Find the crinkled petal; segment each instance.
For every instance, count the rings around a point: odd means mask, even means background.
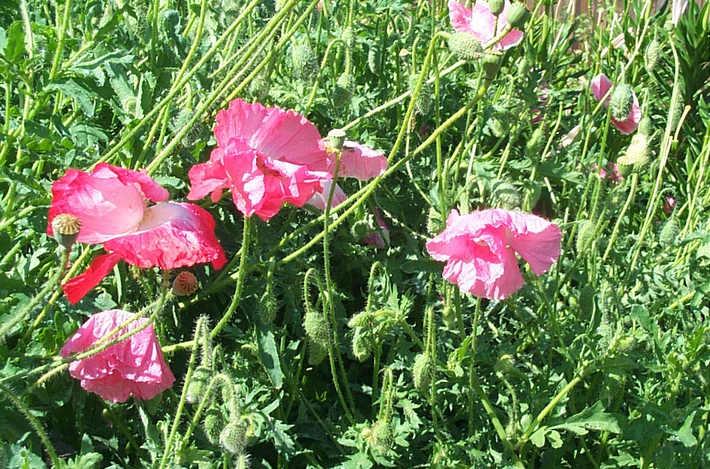
[[[491,12],[488,3],[483,0],[477,0],[472,10],[467,9],[458,0],[449,0],[448,4],[450,20],[453,28],[457,32],[470,34],[482,44],[489,42],[495,37],[495,17]],[[517,30],[512,30],[491,48],[495,50],[504,50],[519,44],[523,38],[524,32]],[[506,13],[510,5],[510,0],[505,0],[503,12],[499,16],[497,30],[499,32],[508,24]]]
[[[634,103],[627,119],[622,121],[611,117],[611,122],[621,134],[628,135],[634,132],[637,128],[642,117],[642,113],[636,93],[632,91]],[[603,99],[615,84],[604,74],[599,74],[592,79],[590,83],[590,89],[597,100]],[[604,102],[604,106],[608,107],[611,96],[609,95]]]
[[[341,154],[341,160],[338,173],[338,177],[350,177],[358,179],[362,181],[366,181],[383,174],[387,167],[387,159],[383,154],[366,146],[353,141],[347,140],[344,144]]]
[[[114,253],[110,253],[96,256],[87,270],[81,274],[71,279],[61,286],[69,302],[72,304],[79,302],[87,293],[100,283],[120,260],[121,256]]]
[[[515,212],[510,212],[511,222],[511,230],[514,234],[509,246],[514,250],[526,261],[530,264],[532,271],[538,276],[548,271],[552,264],[557,261],[560,254],[560,246],[562,234],[558,226],[548,221],[534,215]]]
[[[332,164],[331,158],[318,146],[320,135],[316,127],[303,116],[294,111],[277,108],[267,108],[258,103],[250,104],[238,98],[230,102],[229,109],[218,112],[216,125],[214,132],[220,147],[227,147],[233,138],[240,139],[269,159],[286,161],[292,163],[305,166],[314,171],[328,171]]]
[[[87,243],[100,243],[136,230],[143,216],[144,208],[143,194],[138,186],[132,183],[126,184],[116,173],[117,168],[106,165],[100,166],[92,174],[71,169],[59,180],[52,184],[52,202],[49,212],[47,233],[53,235],[51,222],[58,214],[67,213],[77,216],[83,222],[77,241]]]
[[[138,231],[129,235],[106,242],[104,248],[119,255],[130,264],[143,268],[158,267],[165,269],[173,269],[211,262],[215,269],[221,268],[227,261],[223,250],[214,234],[215,222],[208,212],[197,205],[186,203],[167,202],[149,207]]]
[[[220,200],[224,189],[230,189],[229,181],[222,161],[223,151],[221,148],[217,148],[212,151],[210,161],[205,163],[195,165],[189,170],[188,175],[190,180],[191,188],[187,198],[190,200],[198,200],[210,193],[212,202],[216,202]]]
[[[100,395],[103,399],[115,402],[124,402],[131,395],[143,399],[149,399],[172,386],[175,379],[165,361],[152,325],[150,325],[132,336],[92,356],[72,362],[69,367],[71,376],[81,380],[82,388]],[[111,310],[95,314],[87,320],[75,334],[71,337],[60,351],[60,356],[65,357],[87,350],[113,330],[132,318],[133,314],[120,310]],[[117,337],[144,325],[148,321],[144,318],[136,318],[112,337]]]
[[[327,200],[332,186],[332,181],[324,181],[322,190],[316,192],[307,203],[317,209],[324,211],[327,204]],[[347,196],[340,186],[336,184],[332,199],[331,208],[336,207],[346,200]]]
[[[599,100],[603,99],[607,94],[613,85],[613,82],[604,74],[599,74],[592,79],[590,83],[590,88],[594,97]],[[610,98],[610,95],[605,101],[605,105]]]

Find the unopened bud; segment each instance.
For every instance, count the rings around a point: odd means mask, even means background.
[[[82,226],[81,220],[77,216],[67,213],[63,213],[56,216],[52,219],[51,224],[55,239],[66,251],[70,250],[72,246],[77,239]]]
[[[492,195],[498,202],[499,207],[508,210],[512,210],[520,207],[521,199],[520,194],[515,186],[508,182],[500,181],[494,185]]]
[[[644,65],[646,70],[649,74],[652,73],[658,63],[661,53],[661,49],[660,45],[658,41],[654,39],[649,44],[646,49],[644,56]]]
[[[680,234],[680,228],[676,219],[671,217],[665,224],[662,228],[659,234],[659,244],[663,247],[667,247],[671,246],[677,242],[678,237]]]
[[[325,317],[320,313],[313,311],[306,312],[304,319],[304,328],[309,339],[313,342],[325,348],[329,347],[332,339],[330,326]]]
[[[474,38],[471,34],[463,33],[452,33],[448,40],[448,45],[450,50],[455,57],[461,60],[470,61],[475,61],[481,59],[484,55],[483,49],[479,41]]]
[[[390,422],[383,420],[379,420],[373,425],[370,437],[371,448],[375,454],[381,457],[386,456],[393,446],[394,442],[394,437]]]
[[[208,440],[211,444],[215,445],[219,444],[219,437],[225,425],[223,416],[221,411],[215,407],[210,407],[206,412],[203,421],[203,429]]]
[[[627,84],[617,84],[614,88],[609,103],[611,110],[611,114],[616,120],[623,121],[627,120],[634,104],[634,95],[631,86]]]
[[[352,351],[358,361],[362,362],[369,358],[373,348],[373,343],[371,334],[362,328],[358,328],[353,336],[352,345]]]
[[[647,138],[651,137],[653,133],[653,124],[651,118],[647,116],[645,116],[640,120],[638,128],[638,132]]]
[[[354,77],[348,73],[343,73],[337,80],[332,96],[333,103],[336,108],[341,108],[347,105],[351,101],[355,85]]]
[[[434,362],[427,353],[417,355],[413,367],[413,380],[415,388],[422,393],[426,393],[430,386],[435,375],[436,367]]]
[[[589,220],[583,220],[580,224],[577,234],[576,243],[576,250],[579,255],[583,254],[587,247],[591,245],[594,240],[595,236],[595,232],[596,228],[594,223]]]
[[[195,275],[188,271],[181,271],[177,276],[173,282],[172,289],[173,294],[177,296],[188,296],[193,294],[197,291],[198,287],[198,281]]]
[[[246,437],[247,427],[241,422],[229,422],[220,433],[219,442],[222,447],[233,454],[241,454],[244,450],[246,446]]]
[[[274,321],[276,314],[278,305],[277,304],[277,300],[271,288],[268,288],[259,300],[257,311],[259,320],[264,324],[270,324]]]
[[[316,57],[312,50],[308,44],[299,44],[292,47],[292,60],[294,75],[297,79],[310,82],[314,79],[317,74],[319,69],[319,65]]]
[[[423,115],[429,112],[432,100],[432,96],[433,92],[431,87],[425,80],[422,84],[420,91],[415,102],[415,108],[418,113]],[[410,77],[410,92],[414,93],[416,85],[420,76],[414,75]]]
[[[194,371],[188,384],[186,392],[186,400],[188,403],[195,404],[205,397],[205,393],[213,374],[213,370],[204,366],[198,366]]]
[[[594,316],[595,304],[595,299],[596,293],[595,288],[591,285],[587,283],[580,292],[578,301],[581,315],[580,319],[590,319]]]
[[[634,134],[634,136],[625,154],[617,159],[617,163],[620,172],[624,177],[628,176],[623,173],[622,169],[626,169],[627,166],[638,172],[643,170],[650,160],[647,137],[640,133]]]
[[[486,54],[481,63],[485,73],[485,77],[487,81],[492,81],[495,77],[499,70],[501,65],[501,56],[494,54]]]

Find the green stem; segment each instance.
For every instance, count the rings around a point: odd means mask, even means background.
[[[602,263],[605,262],[613,247],[619,232],[620,226],[628,209],[634,200],[638,182],[638,175],[635,171],[632,176],[631,186],[629,194],[625,203],[618,217],[610,238],[609,243],[602,259]]]
[[[69,21],[71,9],[71,0],[66,0],[62,22],[57,33],[57,43],[51,69],[49,75],[49,81],[52,81],[56,76],[60,61],[63,51],[66,33]]]

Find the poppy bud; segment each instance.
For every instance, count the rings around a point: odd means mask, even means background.
[[[81,220],[76,216],[65,212],[54,217],[51,224],[55,239],[66,251],[70,250],[72,246],[77,239],[82,226]]]
[[[637,132],[634,136],[625,154],[617,159],[617,164],[622,175],[625,176],[622,171],[622,166],[629,166],[638,171],[642,170],[649,163],[650,159],[647,137]]]
[[[324,347],[312,341],[309,345],[309,365],[315,366],[321,363],[328,354],[328,350]]]
[[[587,247],[589,247],[592,243],[594,241],[596,228],[594,223],[588,220],[583,220],[580,225],[577,233],[576,246],[577,253],[580,255],[583,254]]]
[[[653,133],[653,125],[652,121],[649,117],[645,116],[640,120],[638,128],[638,132],[645,137],[650,138]]]
[[[511,27],[517,29],[521,29],[529,18],[530,14],[529,10],[521,3],[514,0],[506,13],[506,17]]]
[[[292,60],[294,75],[296,78],[304,81],[312,81],[319,71],[319,65],[315,55],[307,43],[292,46]]]
[[[660,231],[659,236],[659,244],[663,247],[669,247],[673,245],[677,240],[680,234],[680,229],[677,220],[674,218],[670,218],[665,224]]]
[[[482,47],[479,41],[475,39],[472,35],[465,33],[452,33],[448,40],[448,45],[449,49],[456,58],[467,61],[475,61],[481,59],[484,55]]]
[[[371,327],[372,323],[374,320],[374,313],[366,311],[361,312],[356,314],[352,317],[348,323],[348,327],[353,328]]]
[[[325,317],[321,314],[314,311],[308,311],[305,316],[303,323],[306,334],[311,341],[325,348],[329,347],[332,339],[330,326]]]
[[[350,50],[353,50],[355,46],[355,35],[352,27],[346,27],[343,31],[341,38],[345,43]]]
[[[219,441],[220,445],[232,454],[242,454],[246,446],[246,437],[247,429],[245,425],[240,422],[230,422],[225,426],[220,434]]]
[[[394,442],[394,437],[390,422],[383,420],[379,420],[373,425],[370,437],[371,448],[376,455],[385,456],[392,449]]]
[[[353,76],[349,73],[341,74],[336,83],[332,96],[333,103],[336,108],[341,108],[347,105],[351,101],[355,85],[355,81]]]
[[[257,312],[258,316],[262,323],[267,324],[271,324],[275,318],[277,310],[277,301],[272,289],[273,288],[268,288],[259,300]]]
[[[173,282],[172,289],[172,293],[177,296],[188,296],[193,294],[197,291],[198,287],[198,281],[195,275],[188,271],[181,271],[177,276]]]
[[[595,300],[596,292],[594,286],[587,284],[580,292],[578,301],[581,315],[579,316],[583,319],[590,319],[594,316],[595,304]]]
[[[435,375],[435,364],[427,353],[417,355],[413,367],[413,380],[415,388],[422,393],[426,393],[428,390]]]
[[[352,351],[358,361],[362,362],[369,358],[373,348],[373,343],[371,334],[362,328],[357,328],[352,340]]]
[[[498,16],[503,12],[505,4],[504,0],[490,0],[488,3],[491,12],[494,16]]]
[[[433,91],[430,85],[425,81],[424,81],[420,90],[420,92],[415,102],[415,108],[418,113],[422,115],[428,113],[431,105]],[[414,75],[410,77],[410,85],[409,90],[413,94],[420,76]]]
[[[186,395],[186,400],[188,403],[195,404],[205,397],[205,393],[213,374],[213,370],[204,366],[198,366],[194,371],[187,386]]]
[[[208,441],[215,445],[219,443],[219,438],[221,433],[224,428],[224,419],[221,411],[213,406],[206,411],[203,421],[203,429]]]
[[[529,157],[533,158],[538,157],[540,152],[543,148],[544,143],[545,135],[543,127],[538,127],[533,133],[530,139],[526,144],[526,149]]]
[[[494,185],[493,192],[493,196],[498,202],[499,207],[508,210],[512,210],[520,207],[521,200],[520,195],[516,187],[512,184],[504,181],[501,181]]]
[[[652,73],[658,63],[661,53],[661,49],[660,45],[658,41],[654,39],[649,44],[646,49],[644,56],[644,65],[646,70],[649,74]]]
[[[377,44],[372,44],[368,52],[368,56],[367,61],[368,67],[373,74],[379,74],[379,68],[381,57],[381,47]]]
[[[633,91],[628,84],[619,84],[615,86],[609,102],[609,106],[611,109],[611,114],[616,120],[623,121],[627,120],[634,104],[634,96]]]
[[[430,207],[428,214],[427,221],[427,231],[430,235],[434,236],[440,234],[444,230],[446,226],[442,216],[435,207]]]

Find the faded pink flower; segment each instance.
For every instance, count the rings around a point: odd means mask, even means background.
[[[390,243],[389,228],[382,218],[380,217],[379,210],[374,209],[375,219],[379,226],[379,230],[375,229],[361,240],[366,244],[373,245],[380,249],[385,249]]]
[[[320,135],[316,127],[303,116],[294,111],[263,107],[260,103],[251,104],[236,98],[230,104],[228,109],[219,112],[214,133],[219,145],[211,153],[209,162],[193,166],[189,172],[192,187],[187,199],[196,200],[210,194],[213,202],[219,201],[225,189],[231,190],[235,205],[243,215],[249,217],[255,214],[265,221],[273,217],[286,202],[301,207],[318,191],[322,189],[324,181],[331,179],[332,159],[319,145]]]
[[[463,4],[456,0],[449,0],[448,4],[450,20],[455,31],[470,34],[483,45],[490,41],[508,25],[508,21],[506,17],[506,13],[511,4],[509,0],[505,0],[503,12],[499,15],[498,19],[497,30],[495,30],[495,17],[491,12],[488,3],[484,0],[477,0],[472,10],[467,9]],[[522,31],[516,30],[512,30],[499,41],[499,42],[492,46],[492,50],[505,50],[515,46],[522,41],[524,35]]]
[[[62,288],[71,304],[76,303],[102,280],[121,259],[142,268],[157,267],[168,269],[191,266],[195,264],[211,262],[215,269],[221,268],[226,262],[226,256],[214,234],[215,223],[211,215],[199,206],[187,203],[165,202],[169,195],[167,191],[145,173],[101,163],[90,173],[71,169],[59,180],[52,184],[52,202],[49,212],[48,234],[53,235],[52,220],[58,215],[65,213],[75,215],[81,220],[82,226],[78,238],[79,242],[94,244],[102,243],[108,254],[97,256],[87,271],[65,283]],[[150,201],[163,203],[148,205]]]
[[[153,325],[149,325],[144,329],[94,355],[72,362],[69,366],[70,376],[80,380],[83,389],[98,394],[102,399],[114,402],[124,402],[131,396],[145,400],[151,399],[161,392],[171,387],[175,379],[163,356]],[[60,355],[64,358],[87,350],[111,331],[131,318],[133,314],[120,310],[110,310],[95,314],[88,319],[60,350]],[[148,319],[138,318],[113,335],[113,339],[145,324]]]
[[[387,166],[387,159],[383,154],[366,146],[350,140],[346,140],[341,151],[341,159],[338,172],[338,178],[355,178],[361,181],[366,181],[384,173]],[[325,182],[322,190],[315,193],[307,204],[324,211],[331,185],[330,182]],[[331,207],[335,207],[348,198],[344,192],[337,183]],[[329,139],[322,139],[319,144],[322,149],[328,153],[330,159],[334,162],[336,154],[330,147]],[[330,172],[335,170],[335,162]]]
[[[664,201],[663,206],[664,213],[667,215],[671,215],[676,205],[676,201],[673,197],[667,196]]]
[[[537,276],[545,273],[558,258],[560,253],[561,232],[558,226],[534,215],[497,209],[490,209],[459,216],[458,210],[452,210],[447,220],[447,228],[439,235],[427,242],[427,250],[435,260],[447,262],[442,275],[447,280],[458,285],[461,290],[477,296],[492,299],[504,299],[522,287],[524,283],[518,264],[517,253],[530,264],[532,270]]]
[[[598,172],[599,176],[602,180],[606,180],[613,184],[620,182],[624,179],[620,172],[619,172],[617,164],[610,161],[608,161],[606,165],[607,170],[603,168],[599,168],[596,163],[593,165],[593,169]]]
[[[642,116],[642,114],[636,94],[633,92],[633,97],[634,103],[630,112],[626,120],[620,121],[611,116],[610,118],[613,125],[624,135],[628,135],[634,132],[637,128]],[[610,90],[614,84],[605,74],[599,74],[592,79],[590,86],[592,92],[597,100],[601,100]],[[608,107],[611,96],[609,95],[604,102],[605,108]]]

